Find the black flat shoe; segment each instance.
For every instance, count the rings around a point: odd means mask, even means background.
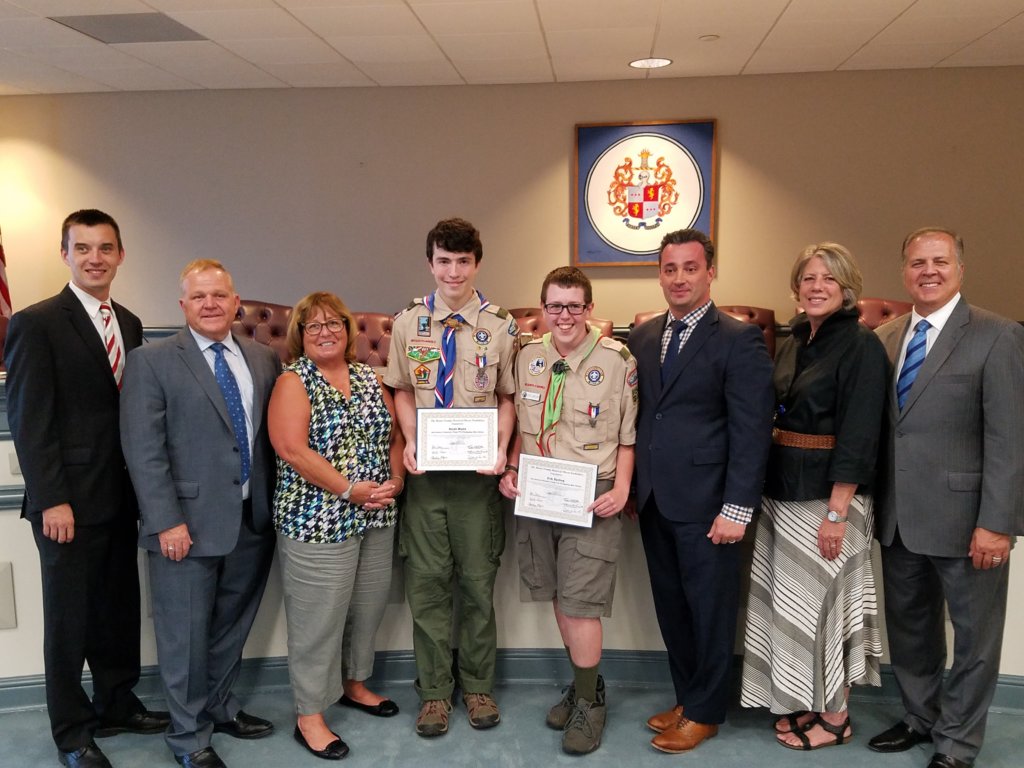
[[[971,768],[972,763],[943,753],[935,753],[928,764],[928,768]]]
[[[338,700],[338,704],[360,710],[376,717],[391,717],[397,715],[399,711],[398,705],[393,701],[389,699],[385,699],[376,705],[369,705],[361,703],[350,698],[345,694]]]
[[[90,741],[87,745],[71,752],[58,751],[59,760],[62,765],[68,768],[112,768],[110,763],[94,741]]]
[[[256,739],[268,736],[273,732],[275,726],[269,721],[252,715],[240,710],[232,720],[214,724],[214,733],[223,733],[239,739]]]
[[[315,750],[309,745],[297,724],[294,731],[294,737],[296,741],[312,754],[319,758],[330,760],[340,760],[347,756],[350,750],[346,743],[338,737],[321,750]]]
[[[145,710],[133,714],[123,721],[108,721],[102,720],[95,733],[96,738],[102,738],[124,733],[149,734],[160,733],[166,730],[170,723],[169,713],[165,711],[156,711]]]

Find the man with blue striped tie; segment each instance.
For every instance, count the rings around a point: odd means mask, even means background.
[[[1019,324],[967,304],[960,294],[964,271],[962,239],[952,230],[928,227],[911,233],[903,242],[903,283],[915,304],[912,312],[877,329],[894,367],[876,499],[885,586],[886,618],[892,665],[907,713],[902,721],[869,741],[871,750],[897,753],[927,740],[935,743],[929,768],[968,768],[981,748],[988,708],[995,692],[1006,608],[1011,537],[1024,532],[1024,343],[1024,331]],[[944,681],[946,656],[943,603],[955,630],[952,670]]]
[[[403,560],[407,596],[413,620],[413,640],[417,669],[416,688],[422,703],[415,729],[420,736],[432,737],[446,734],[455,680],[452,673],[453,573],[460,597],[458,675],[471,726],[479,730],[497,725],[501,716],[492,695],[497,642],[492,590],[506,537],[497,477],[505,469],[507,448],[514,424],[514,369],[519,327],[507,311],[492,304],[474,287],[483,251],[478,231],[467,221],[455,218],[439,222],[427,235],[426,256],[437,290],[415,300],[395,318],[385,383],[395,389],[396,415],[406,441],[404,462],[408,471],[406,493],[399,524],[399,553]],[[498,448],[496,466],[486,471],[422,471],[417,467],[416,408],[447,408],[452,407],[498,408]]]

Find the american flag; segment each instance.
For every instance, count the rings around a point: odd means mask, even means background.
[[[3,247],[2,240],[2,232],[0,232],[0,315],[9,318],[12,314],[11,298],[6,273],[6,258]]]

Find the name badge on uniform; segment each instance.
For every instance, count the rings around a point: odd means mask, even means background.
[[[540,392],[531,392],[524,389],[521,393],[521,399],[527,401],[535,402],[539,402],[542,396]]]

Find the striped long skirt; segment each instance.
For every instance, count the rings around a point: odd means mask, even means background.
[[[800,710],[840,712],[846,708],[844,689],[853,684],[880,686],[879,664],[881,645],[876,591],[870,555],[874,526],[872,498],[860,495],[852,499],[840,558],[830,561],[821,557],[817,545],[817,531],[828,510],[827,500],[784,502],[764,497],[756,535],[745,631],[741,702],[743,707],[766,707],[778,715]]]

